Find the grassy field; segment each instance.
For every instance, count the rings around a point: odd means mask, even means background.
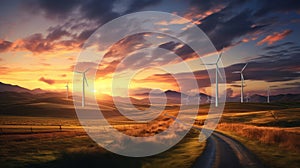
[[[0,114],[0,167],[71,167],[97,167],[105,165],[111,167],[190,167],[205,148],[205,143],[198,143],[198,132],[192,131],[177,145],[165,152],[151,157],[139,158],[135,158],[125,157],[113,154],[98,146],[95,142],[90,139],[82,129],[70,102],[66,105],[57,103],[54,99],[50,102],[40,103],[42,102],[21,103],[7,106],[0,104],[2,110]],[[300,104],[296,103],[268,104],[258,103],[226,103],[224,111],[218,129],[223,132],[239,140],[260,157],[266,165],[277,168],[284,167],[291,164],[291,167],[299,167],[299,148]],[[111,116],[111,123],[120,131],[133,136],[150,136],[166,129],[168,125],[174,122],[171,118],[158,117],[155,121],[143,124],[139,124],[133,123],[123,117],[118,116],[113,107],[108,104],[104,104],[102,108],[104,112]],[[202,123],[207,116],[209,105],[201,105],[197,124]],[[176,116],[178,110],[178,106],[169,106],[164,110],[169,114]],[[142,105],[138,108],[145,108]]]
[[[95,167],[103,166],[108,167],[168,167],[190,167],[205,148],[205,142],[200,143],[198,140],[199,133],[191,130],[186,137],[175,146],[161,154],[149,157],[135,158],[121,156],[112,153],[100,147],[88,137],[81,127],[74,110],[70,104],[58,104],[54,99],[49,102],[42,102],[19,103],[7,106],[4,103],[0,105],[6,110],[2,110],[0,114],[0,167]],[[138,124],[118,115],[110,104],[102,104],[103,112],[109,117],[108,119],[115,128],[131,136],[150,136],[165,130],[170,123],[175,122],[168,118],[160,117],[152,122],[144,124]],[[164,110],[170,114],[176,114],[178,107],[169,106]]]
[[[34,134],[24,134],[4,135],[0,136],[0,163],[1,163],[0,167],[78,167],[97,167],[101,166],[110,167],[171,167],[175,166],[178,167],[190,167],[201,153],[205,146],[205,143],[200,143],[197,138],[198,136],[198,132],[192,131],[180,142],[178,144],[167,151],[151,157],[137,158],[133,158],[116,155],[101,148],[94,142],[83,132],[75,131],[77,132],[70,131],[68,132],[36,133]]]
[[[247,103],[243,104],[237,103],[227,103],[225,109],[225,111],[222,117],[221,122],[218,126],[218,130],[240,141],[241,142],[258,156],[267,166],[276,168],[295,167],[300,167],[300,157],[299,159],[300,151],[300,104],[298,103],[267,104]]]
[[[227,129],[222,128],[222,129],[217,130],[241,142],[242,143],[249,149],[259,157],[265,165],[271,168],[278,168],[295,167],[299,167],[300,165],[299,151],[299,147],[298,145],[298,149],[289,149],[275,143],[270,144],[268,141],[268,143],[264,143],[259,140],[251,138],[247,138],[247,137],[240,134]],[[299,143],[299,139],[300,138],[296,139],[296,143]]]

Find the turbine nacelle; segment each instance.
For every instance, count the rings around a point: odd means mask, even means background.
[[[76,71],[73,72],[77,73],[82,74],[83,78],[82,76],[83,80],[83,83],[87,84],[85,85],[88,86],[88,84],[86,76],[86,71],[87,73],[90,69],[91,68],[87,68],[86,70],[82,72]]]

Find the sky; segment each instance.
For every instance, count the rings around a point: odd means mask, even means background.
[[[300,1],[294,0],[247,0],[206,1],[196,0],[113,0],[106,1],[90,0],[30,0],[26,1],[14,0],[0,1],[0,82],[17,85],[31,89],[39,88],[52,91],[63,91],[67,82],[72,86],[74,67],[92,65],[96,70],[96,79],[88,83],[94,82],[95,87],[92,92],[112,94],[112,80],[122,83],[122,74],[134,75],[130,84],[131,95],[136,95],[153,90],[175,90],[190,94],[201,92],[213,95],[212,87],[215,81],[210,82],[209,72],[215,73],[214,67],[200,65],[198,58],[190,47],[181,41],[163,34],[151,33],[145,33],[135,34],[124,38],[110,46],[105,46],[111,40],[101,41],[95,52],[105,56],[99,64],[77,60],[89,37],[100,27],[112,20],[124,15],[144,11],[155,11],[168,12],[183,17],[201,29],[210,40],[216,49],[214,53],[206,53],[200,56],[213,62],[219,52],[223,51],[221,67],[224,71],[226,76],[226,92],[228,96],[236,96],[240,94],[240,76],[231,72],[240,70],[247,62],[248,64],[244,72],[245,82],[245,94],[266,94],[266,89],[271,86],[271,94],[300,93],[300,39]],[[164,18],[159,18],[158,24],[166,26],[166,31],[172,31],[172,26],[179,27],[186,27],[186,22],[181,19],[171,21]],[[186,69],[179,69],[184,62],[191,65],[193,74],[197,80],[198,88],[192,87],[188,79],[191,75]],[[115,87],[118,96],[126,94],[122,85]],[[126,23],[112,31],[117,33]],[[182,82],[178,85],[174,77]],[[186,39],[196,41],[192,36]],[[173,73],[167,73],[164,69],[168,69]]]

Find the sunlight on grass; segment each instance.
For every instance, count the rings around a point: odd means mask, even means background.
[[[288,166],[289,167],[300,167],[300,161],[299,152],[294,151],[292,150],[288,150],[278,146],[277,144],[265,144],[257,140],[249,139],[235,133],[236,132],[224,131],[219,131],[241,142],[242,143],[255,154],[260,158],[267,167],[274,168],[284,168]]]

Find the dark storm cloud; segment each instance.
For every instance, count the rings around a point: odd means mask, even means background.
[[[187,45],[183,45],[183,46],[179,48],[174,52],[184,60],[186,60],[194,57],[195,55],[196,57],[194,50],[190,47]]]
[[[80,12],[80,16],[75,16],[79,19],[95,19],[103,23],[109,20],[119,16],[117,13],[112,12],[113,5],[115,1],[116,0],[105,1],[107,0],[101,1],[103,0],[33,0],[31,1],[23,2],[25,7],[34,13],[39,12],[43,12],[47,18],[56,19],[64,19],[72,17],[73,12],[76,10],[78,11],[76,12]]]
[[[132,0],[131,4],[130,4],[128,9],[127,9],[126,13],[130,13],[133,12],[138,11],[148,6],[156,5],[157,4],[161,2],[163,0]]]
[[[226,1],[222,2],[224,1],[220,2],[214,1],[203,1],[195,0],[191,0],[190,2],[192,6],[197,6],[197,8],[201,11],[206,11],[211,9],[218,5],[220,5],[220,3],[224,3]]]
[[[106,1],[100,0],[87,0],[89,1],[84,1],[81,5],[80,11],[81,11],[85,18],[90,19],[95,19],[99,20],[102,24],[106,22],[119,16],[120,15],[112,11],[113,5],[115,1],[115,0]]]
[[[46,17],[51,18],[58,18],[62,17],[64,18],[74,9],[79,6],[79,5],[82,0],[34,0],[30,1],[24,2],[26,7],[27,8],[31,9],[32,12],[35,12],[41,10],[45,13]]]
[[[169,41],[171,42],[162,43],[164,44],[159,45],[159,47],[167,50],[173,51],[173,52],[184,60],[191,59],[197,56],[193,49],[187,45],[185,44],[183,44],[179,42]]]
[[[253,1],[249,2],[242,0],[228,0],[220,2],[210,1],[200,1],[192,0],[190,2],[191,8],[195,8],[202,12],[206,12],[221,6],[222,8],[220,11],[216,12],[201,20],[201,24],[199,26],[210,38],[215,46],[219,50],[225,47],[229,47],[240,43],[242,37],[253,34],[267,25],[258,24],[260,21],[252,14],[259,12],[256,10],[261,10],[266,7],[265,2],[261,2],[254,6],[256,7],[242,8],[247,4],[255,3]],[[57,16],[64,15],[67,17],[76,9],[79,11],[80,15],[77,20],[84,19],[95,20],[99,23],[102,24],[121,15],[112,11],[113,7],[116,0],[109,1],[87,0],[88,1],[78,0],[72,1],[64,0],[63,2],[54,0],[42,0],[37,2],[30,8],[38,8],[35,10],[41,10],[45,12],[47,16]],[[157,5],[162,1],[160,0],[132,0],[124,13],[128,13],[138,11],[150,6]],[[82,32],[77,37],[79,41],[87,39],[97,27],[88,28],[82,23],[78,23],[74,22],[72,27],[81,27]],[[187,46],[183,46],[178,52],[191,52]],[[284,10],[289,10],[289,2],[284,2],[285,6]],[[269,12],[277,11],[276,7],[270,7]],[[185,56],[190,56],[190,54]]]
[[[224,13],[226,17],[226,15],[223,11],[213,14],[209,16],[202,20],[200,21],[202,22],[199,26],[210,38],[217,49],[218,50],[235,44],[237,39],[238,39],[244,36],[255,32],[264,27],[265,26],[255,26],[255,21],[253,20],[252,11],[250,10],[246,10],[234,16],[228,20],[224,20]]]
[[[87,39],[94,33],[96,29],[92,28],[94,29],[90,29],[84,30],[75,38],[78,39],[76,40],[83,41]]]
[[[300,8],[300,2],[291,0],[286,1],[276,0],[276,2],[272,2],[265,0],[250,1],[240,0],[229,0],[220,2],[208,1],[195,1],[191,0],[191,7],[197,7],[198,10],[203,12],[212,10],[218,6],[223,8],[219,11],[214,13],[205,18],[200,20],[199,27],[206,33],[218,50],[222,49],[224,47],[228,47],[236,45],[242,42],[241,38],[250,37],[254,35],[258,35],[257,32],[261,31],[273,24],[277,22],[279,16],[271,15],[266,14],[273,14],[276,12],[282,12],[283,15],[292,11],[297,11],[299,14]]]
[[[50,31],[46,38],[51,41],[58,40],[64,36],[68,36],[71,34],[65,30],[64,30],[60,27],[50,27],[48,30]]]
[[[63,19],[71,17],[72,13],[76,10],[80,11],[80,16],[75,16],[79,19],[93,19],[99,21],[100,24],[104,24],[106,22],[115,18],[119,17],[120,15],[112,10],[117,0],[109,0],[111,1],[105,0],[31,0],[33,1],[24,2],[24,6],[28,9],[34,13],[38,11],[42,11],[46,17],[53,19],[59,19],[63,18]],[[148,6],[156,5],[163,0],[132,0],[125,13],[129,13],[133,12],[138,11]]]
[[[271,1],[267,0],[257,0],[258,5],[260,5],[259,9],[256,11],[255,15],[260,16],[269,14],[275,12],[280,12],[284,13],[285,12],[289,12],[294,11],[299,12],[300,8],[300,1],[296,0],[275,0]]]

